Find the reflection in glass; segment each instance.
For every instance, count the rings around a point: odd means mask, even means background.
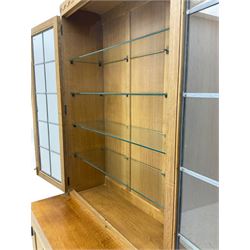
[[[120,41],[117,43],[115,43],[108,47],[82,55],[70,59],[71,62],[79,62],[93,64],[99,66],[107,66],[111,64],[121,63],[123,62],[127,62],[129,58],[128,57],[127,53],[125,53],[126,49],[130,43],[135,43],[139,48],[139,42],[137,41],[144,40],[140,45],[144,44],[145,53],[139,54],[134,53],[130,59],[134,59],[144,57],[151,54],[162,54],[166,53],[163,42],[161,47],[157,42],[154,42],[154,40],[160,40],[158,39],[154,39],[160,36],[164,37],[163,33],[168,32],[169,28],[165,28],[163,24],[163,27],[155,30],[151,33],[146,34],[142,31],[142,36],[137,35],[131,40]],[[151,41],[148,49],[148,45],[145,46],[145,44],[149,44],[149,41]],[[136,46],[133,48],[135,52]]]
[[[45,62],[46,62],[50,61],[55,60],[55,55],[54,38],[54,33],[53,29],[49,29],[43,33],[44,41],[44,46]]]
[[[38,125],[38,132],[39,138],[41,171],[53,177],[59,181],[61,181],[60,155],[49,151],[53,151],[60,153],[59,129],[58,122],[58,108],[56,91],[57,93],[56,76],[55,56],[54,35],[54,31],[52,28],[32,37],[33,43],[34,69],[34,77],[36,89],[36,94]],[[46,122],[51,122],[56,124],[51,124]]]
[[[124,124],[108,121],[88,121],[88,122],[73,124],[77,127],[94,132],[112,137],[116,139],[120,140],[140,146],[161,153],[165,153],[164,148],[163,140],[165,135],[159,131],[154,130],[150,129],[133,126],[129,126]]]
[[[44,93],[46,92],[45,83],[44,70],[44,66],[43,64],[41,65],[35,65],[35,80],[36,88],[36,92]]]
[[[184,173],[183,175],[182,194],[182,202],[181,225],[181,234],[188,239],[194,244],[201,249],[219,249],[219,241],[218,236],[219,232],[218,203],[219,196],[218,192],[218,188],[197,179]]]
[[[216,93],[219,92],[219,31],[218,4],[201,12],[190,15],[189,33],[188,62],[187,85],[187,92],[212,92]]]
[[[131,159],[131,189],[139,194],[143,195],[147,199],[159,207],[163,207],[164,201],[163,192],[164,176],[162,175],[160,170],[156,168],[141,162]]]
[[[106,175],[120,184],[130,188],[136,193],[142,196],[147,200],[153,203],[158,207],[163,207],[164,202],[163,197],[163,187],[164,177],[161,172],[161,170],[149,165],[134,159],[129,159],[129,157],[113,150],[108,148],[101,148],[97,149],[89,150],[84,152],[76,153],[76,157],[80,159],[89,165]],[[131,176],[130,173],[130,163],[131,165]]]
[[[42,122],[38,122],[39,134],[39,145],[48,149],[49,149],[48,133],[48,127],[47,123]]]
[[[195,6],[200,4],[201,3],[205,2],[207,0],[190,0],[190,8],[191,8]]]
[[[37,94],[36,96],[37,104],[38,116],[38,120],[47,121],[47,107],[46,103],[47,103],[46,99],[46,95],[44,94]]]
[[[49,122],[55,123],[58,124],[58,110],[57,95],[53,95],[55,94],[51,95],[47,95],[48,103],[48,112]]]
[[[214,6],[192,14],[189,17],[188,38],[187,75],[187,79],[185,92],[193,94],[185,98],[184,121],[183,146],[182,151],[183,155],[181,165],[188,170],[193,171],[193,174],[201,174],[200,178],[205,177],[218,181],[219,177],[219,150],[218,146],[219,136],[219,125],[218,112],[219,100],[215,96],[207,95],[207,93],[213,93],[218,94],[219,90],[219,5]],[[205,179],[201,180],[186,173],[182,173],[181,197],[180,234],[193,244],[199,249],[219,249],[219,191],[218,187],[206,182]],[[191,0],[191,7],[203,2],[205,0]],[[181,243],[185,243],[182,239],[180,236]],[[209,0],[205,2],[209,5]]]
[[[61,172],[60,159],[60,155],[56,154],[52,152],[50,153],[51,155],[51,168],[52,174],[51,172],[52,177],[53,177],[59,181],[61,181]]]
[[[219,109],[218,111],[219,105],[218,99],[204,99],[188,98],[184,101],[186,102],[185,115],[185,122],[184,145],[184,160],[182,165],[184,167],[213,179],[218,180],[219,176],[218,170],[219,160],[219,139],[218,141],[219,133]]]
[[[49,175],[50,175],[50,164],[49,151],[45,149],[41,148],[40,147],[40,152],[41,166],[41,170]]]
[[[50,149],[56,152],[60,153],[60,149],[59,136],[59,127],[58,125],[50,124],[49,125],[50,141]]]
[[[55,62],[51,62],[53,63],[47,63],[45,64],[46,76],[46,80],[47,92],[50,93],[55,93],[57,92],[56,85],[56,71]]]
[[[32,41],[33,39],[33,52],[34,62],[35,64],[42,63],[44,61],[43,54],[43,45],[42,34],[37,34],[39,35],[33,36]]]

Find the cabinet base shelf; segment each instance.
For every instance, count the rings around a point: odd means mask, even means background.
[[[162,249],[163,245],[163,224],[158,221],[137,207],[129,201],[122,196],[119,190],[115,191],[115,187],[106,184],[94,188],[79,192],[79,195],[98,213],[130,242],[138,249]]]

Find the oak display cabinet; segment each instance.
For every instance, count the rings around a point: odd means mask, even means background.
[[[180,88],[182,67],[183,25],[184,1],[91,1],[67,0],[60,6],[61,16],[52,18],[32,29],[32,90],[37,174],[66,193],[65,194],[32,203],[32,232],[35,249],[171,249],[175,249],[178,153],[180,96]]]

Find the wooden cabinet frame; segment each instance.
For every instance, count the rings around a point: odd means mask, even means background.
[[[34,71],[32,75],[33,80],[32,89],[33,110],[36,154],[37,174],[43,178],[66,192],[69,192],[69,197],[82,206],[86,207],[92,211],[105,227],[110,228],[119,236],[127,240],[124,236],[104,215],[100,215],[97,208],[91,206],[85,199],[89,194],[84,193],[85,190],[89,190],[103,184],[108,186],[113,189],[133,206],[140,208],[143,212],[162,224],[164,228],[162,234],[162,248],[167,249],[175,249],[178,182],[179,152],[180,116],[181,100],[181,92],[183,57],[183,40],[184,22],[185,0],[177,0],[166,1],[167,5],[165,16],[169,15],[165,22],[165,27],[170,27],[169,33],[164,38],[164,48],[168,47],[168,56],[164,57],[163,88],[163,92],[167,94],[167,101],[163,101],[163,122],[162,129],[166,136],[164,144],[168,152],[159,160],[164,178],[163,187],[165,191],[164,196],[164,209],[158,208],[129,190],[125,190],[108,178],[97,172],[85,164],[80,167],[74,158],[74,151],[78,144],[80,149],[84,149],[88,146],[86,140],[91,137],[83,133],[88,138],[84,141],[79,140],[80,133],[74,133],[72,125],[74,115],[79,116],[79,111],[74,108],[71,93],[76,84],[76,78],[80,78],[83,74],[80,67],[73,70],[74,65],[70,64],[70,58],[80,53],[86,53],[87,49],[83,51],[83,45],[91,47],[92,43],[97,43],[94,39],[99,36],[97,28],[97,33],[92,36],[88,36],[88,28],[99,19],[104,23],[121,16],[127,16],[123,12],[144,5],[140,1],[135,3],[129,1],[120,6],[115,6],[113,12],[112,8],[102,14],[101,19],[94,11],[102,12],[102,8],[95,1],[67,0],[61,6],[61,18],[57,17],[53,18],[31,30],[33,35],[54,26],[57,69],[57,81],[58,99],[59,114],[61,127],[60,126],[61,149],[62,183],[59,183],[41,172],[38,145],[38,135],[34,77]],[[121,73],[130,80],[131,84],[131,64]],[[124,34],[124,37],[131,37],[130,25]],[[92,140],[98,144],[101,140],[94,136]],[[64,114],[64,106],[70,114]],[[131,124],[131,117],[125,117],[124,120],[127,119]],[[94,110],[92,103],[90,101],[90,109]],[[128,48],[128,55],[130,56],[131,48]],[[99,114],[93,114],[87,113],[91,117]],[[131,144],[128,151],[131,156]],[[84,104],[80,103],[83,110],[85,108]],[[150,158],[149,154],[145,153],[146,158]],[[73,140],[77,141],[75,147]],[[81,25],[77,26],[78,21]],[[127,241],[131,243],[130,239]],[[144,154],[140,152],[138,154]]]

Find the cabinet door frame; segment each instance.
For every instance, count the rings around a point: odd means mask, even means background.
[[[36,160],[36,171],[37,175],[41,177],[47,181],[60,189],[65,192],[66,187],[65,182],[66,178],[65,178],[64,155],[64,151],[63,128],[63,110],[61,80],[62,82],[60,68],[61,63],[60,52],[61,37],[60,30],[60,17],[56,16],[42,23],[35,27],[31,31],[31,58],[32,64],[31,62],[32,82],[32,101],[33,119],[34,137],[34,141]],[[33,56],[33,50],[32,37],[36,35],[49,29],[53,27],[54,35],[55,61],[56,71],[56,82],[58,105],[58,114],[59,132],[60,152],[61,174],[61,182],[57,181],[57,180],[41,171],[41,166],[39,145],[38,120],[36,99],[35,78]]]

